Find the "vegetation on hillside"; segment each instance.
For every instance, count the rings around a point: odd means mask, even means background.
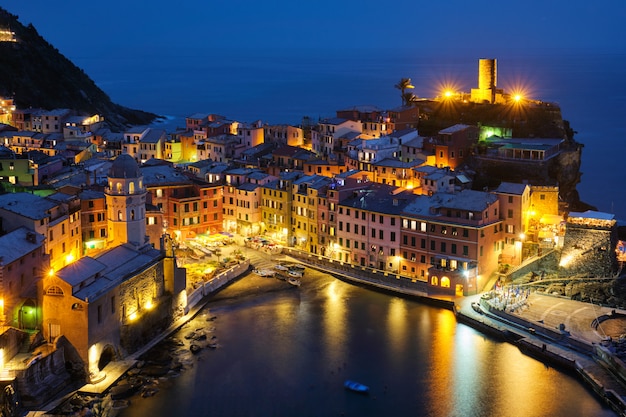
[[[58,108],[72,109],[88,115],[102,114],[113,130],[122,130],[128,125],[148,124],[159,116],[154,114],[129,108],[113,103],[106,93],[99,88],[84,71],[75,65],[39,35],[33,24],[25,26],[18,21],[18,17],[0,8],[0,28],[8,29],[14,32],[17,42],[0,42],[0,96],[14,98],[17,108],[40,108],[50,110]]]

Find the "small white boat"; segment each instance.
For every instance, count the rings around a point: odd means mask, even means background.
[[[301,280],[298,278],[297,278],[290,276],[287,280],[289,284],[299,287],[301,284]]]
[[[346,380],[344,383],[344,387],[349,390],[352,391],[365,394],[369,393],[369,387],[365,385],[355,381],[351,380]]]
[[[253,272],[259,276],[261,277],[268,278],[274,277],[275,273],[273,270],[267,269],[254,269]]]
[[[279,263],[274,266],[275,269],[279,271],[289,271],[289,269],[287,265],[281,264]]]
[[[302,278],[304,273],[296,270],[290,270],[288,274],[290,276],[288,277],[298,278]]]

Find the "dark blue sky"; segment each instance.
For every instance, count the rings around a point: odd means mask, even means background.
[[[190,48],[221,47],[232,48],[359,48],[363,49],[406,48],[447,52],[461,51],[488,56],[506,51],[515,53],[543,50],[601,50],[609,52],[626,52],[626,0],[510,0],[502,1],[472,0],[433,0],[429,1],[399,0],[392,2],[365,0],[265,0],[185,0],[176,2],[156,0],[149,1],[113,0],[90,2],[82,0],[65,0],[58,2],[38,0],[4,0],[2,7],[19,17],[23,24],[33,23],[41,35],[66,55],[76,55],[80,49],[103,50],[115,48],[170,47]]]

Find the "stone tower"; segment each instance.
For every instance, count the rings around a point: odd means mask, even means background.
[[[145,246],[149,242],[146,233],[145,206],[147,193],[143,181],[143,177],[136,161],[130,155],[122,154],[115,159],[108,174],[108,184],[105,190],[105,197],[107,208],[108,240],[108,247],[113,247],[121,244],[128,243],[139,249]]]

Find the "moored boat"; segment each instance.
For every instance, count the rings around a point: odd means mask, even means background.
[[[365,385],[355,381],[351,380],[346,380],[344,383],[344,387],[349,390],[352,391],[365,394],[369,393],[369,387]]]
[[[301,284],[301,280],[298,278],[291,276],[287,279],[287,280],[289,284],[299,287]]]
[[[253,272],[259,276],[262,277],[269,278],[274,276],[276,272],[269,269],[254,269]]]

